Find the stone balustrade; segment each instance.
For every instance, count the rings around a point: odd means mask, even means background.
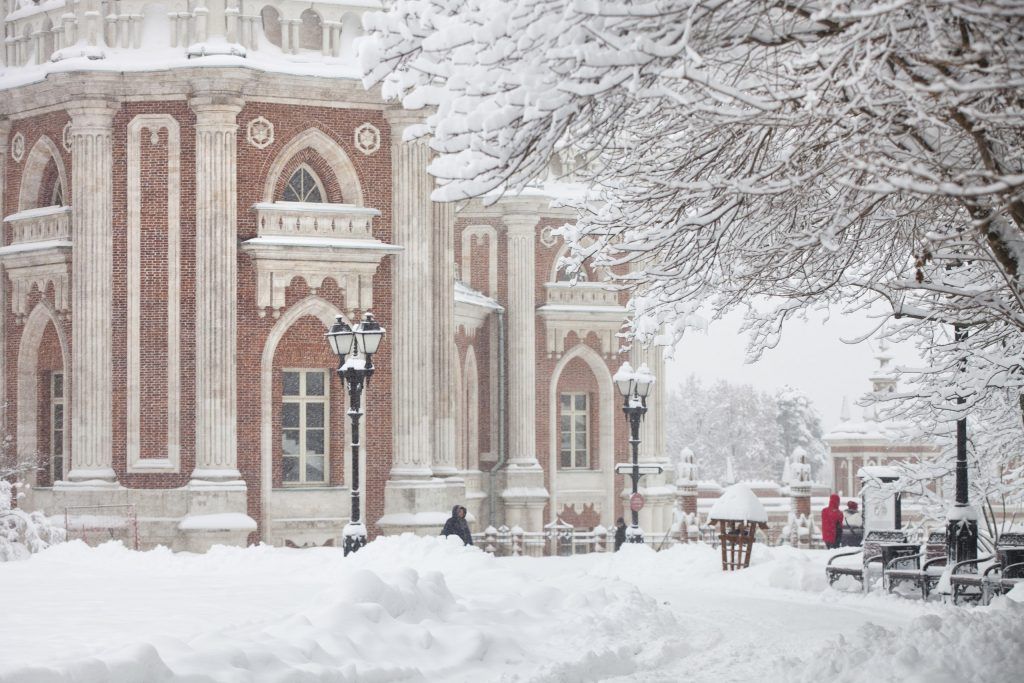
[[[58,241],[71,241],[71,207],[57,206],[51,206],[38,209],[27,210],[7,217],[5,221],[12,226],[12,245],[18,245],[41,242]]]
[[[376,210],[345,204],[274,202],[253,205],[257,215],[257,230],[260,237],[274,236],[279,237],[318,237],[356,239],[372,239],[372,218],[380,213]]]
[[[261,51],[268,54],[301,55],[306,62],[312,52],[326,58],[353,57],[353,40],[362,34],[361,13],[379,4],[357,0],[345,3],[292,0],[164,0],[45,0],[36,5],[20,8],[17,0],[5,0],[3,64],[7,66],[36,65],[84,56],[94,60],[108,57],[107,50],[143,50],[150,54],[162,48],[179,51],[182,58],[219,54],[245,57],[250,52]]]
[[[618,292],[603,283],[579,282],[574,285],[567,282],[545,283],[547,294],[546,304],[551,305],[600,306],[619,307]]]

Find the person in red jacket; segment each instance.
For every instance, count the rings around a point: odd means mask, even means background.
[[[821,510],[821,530],[822,538],[825,543],[827,548],[832,549],[839,547],[842,539],[842,534],[843,512],[839,509],[840,498],[838,494],[831,494],[829,501],[829,505]]]

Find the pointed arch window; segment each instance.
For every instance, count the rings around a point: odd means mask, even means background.
[[[563,267],[558,270],[556,276],[558,282],[571,282],[575,278],[575,282],[589,282],[589,276],[585,267],[581,267],[577,270],[573,272],[569,272],[567,268]]]
[[[286,185],[281,200],[289,202],[324,203],[325,193],[322,183],[313,171],[306,164],[297,168]]]

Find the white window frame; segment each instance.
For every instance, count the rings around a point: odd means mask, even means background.
[[[314,170],[307,163],[300,163],[287,178],[281,197],[281,201],[296,201],[283,198],[285,192],[287,192],[292,180],[299,172],[304,170],[308,173],[320,195],[320,202],[307,202],[304,200],[298,200],[302,203],[327,203],[327,195],[322,181]]]
[[[280,455],[282,462],[282,486],[291,487],[330,486],[330,371],[319,368],[282,368],[281,373],[282,390],[280,396],[281,414]],[[307,454],[306,445],[307,430],[306,423],[306,405],[312,403],[322,403],[324,407],[324,418],[323,422],[324,442],[323,454],[324,462],[324,477],[322,481],[307,481],[306,476],[307,457],[320,454]],[[299,415],[299,452],[297,456],[284,453],[283,443],[285,430],[283,408],[286,403],[300,404]],[[311,396],[306,393],[306,373],[320,373],[323,377],[324,394]],[[299,461],[299,478],[296,482],[284,480],[284,469],[283,465],[285,457],[297,457]],[[301,392],[297,395],[284,395],[284,374],[293,372],[299,374]]]
[[[66,420],[66,400],[67,386],[64,380],[64,373],[56,371],[50,374],[49,391],[49,422],[50,450],[50,474],[51,482],[61,480],[66,470],[66,432],[65,428]],[[61,478],[56,477],[55,462],[58,457],[61,461]],[[61,380],[61,394],[58,398],[55,390],[58,376]],[[61,406],[61,418],[59,426],[56,419],[56,406]],[[59,437],[61,451],[59,455],[55,452]]]
[[[558,392],[558,461],[559,469],[566,470],[573,469],[584,470],[590,468],[591,425],[590,414],[591,402],[589,392],[580,391]],[[569,417],[569,443],[570,465],[564,465],[562,454],[567,450],[562,447],[563,437],[565,431],[562,424],[564,417]],[[576,447],[576,436],[578,432],[576,425],[576,417],[581,415],[584,417],[584,446],[582,450],[582,464],[579,460],[580,449]],[[585,407],[581,410],[576,408],[576,399],[579,395],[585,399]],[[563,399],[566,395],[570,397],[570,407],[568,411],[563,407]]]

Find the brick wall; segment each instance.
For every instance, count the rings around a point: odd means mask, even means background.
[[[129,488],[176,488],[187,484],[195,465],[195,227],[195,118],[185,101],[133,102],[124,104],[113,119],[113,338],[113,413],[111,438],[113,467],[120,483]],[[140,454],[143,459],[167,456],[167,333],[180,335],[180,467],[178,473],[127,473],[127,268],[128,246],[127,204],[128,124],[140,114],[162,114],[172,116],[180,126],[180,329],[167,331],[168,255],[167,227],[168,169],[168,130],[160,129],[154,145],[148,130],[140,137],[141,206],[139,239],[141,258],[140,324],[141,328],[140,362]]]
[[[268,175],[281,150],[298,135],[314,127],[338,143],[353,163],[363,193],[364,205],[382,211],[374,221],[374,236],[387,244],[392,242],[390,133],[381,112],[252,102],[246,104],[238,117],[238,232],[240,241],[255,237],[257,226],[252,205],[266,200],[263,194]],[[276,321],[272,316],[262,317],[256,307],[256,274],[250,258],[240,252],[238,266],[238,466],[249,487],[249,515],[261,520],[260,481],[260,378],[261,358],[269,335]],[[391,339],[386,337],[373,361],[377,370],[364,396],[364,441],[367,445],[367,471],[363,473],[368,529],[372,538],[380,531],[371,523],[383,515],[384,486],[391,468],[392,454],[391,384]],[[299,151],[286,165],[281,177],[275,180],[276,191],[280,193],[295,167],[304,162],[317,172],[331,201],[351,202],[352,198],[341,196],[338,183],[317,152],[308,148]],[[374,315],[386,329],[392,329],[391,262],[385,257],[374,278]],[[318,339],[312,330],[320,321],[302,320],[297,349],[283,352],[321,357],[328,345],[322,336],[326,329],[320,326]],[[245,131],[248,122],[261,115],[274,124],[275,142],[261,151],[247,142]],[[381,131],[380,151],[368,157],[354,148],[353,130],[368,120]],[[335,282],[327,279],[316,295],[349,314],[345,298]],[[305,282],[296,278],[286,291],[286,309],[313,293]],[[280,449],[280,412],[276,412],[274,448]],[[341,392],[339,379],[332,377],[332,396]],[[324,367],[337,367],[334,360]],[[343,461],[332,461],[332,468]],[[332,437],[332,454],[336,447]]]

